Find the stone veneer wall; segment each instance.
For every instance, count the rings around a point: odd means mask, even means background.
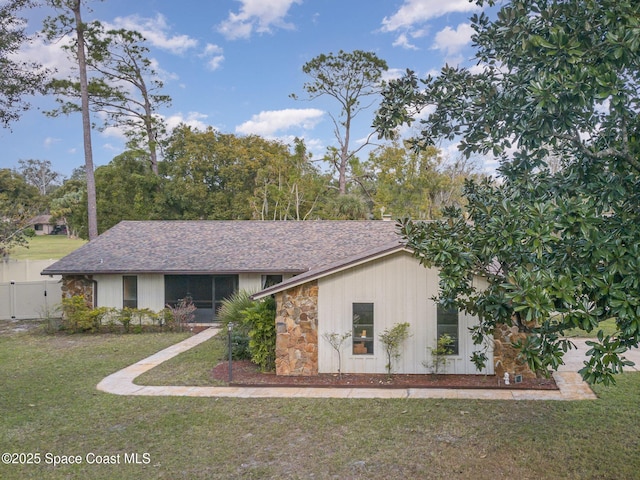
[[[495,374],[501,378],[505,372],[510,374],[512,383],[514,374],[522,375],[525,378],[536,378],[536,374],[529,367],[526,363],[517,358],[520,351],[511,346],[513,342],[522,341],[527,337],[525,333],[520,332],[516,326],[511,327],[502,324],[496,326],[494,333],[494,349],[493,353]]]
[[[66,275],[62,277],[62,299],[80,295],[84,297],[88,306],[93,307],[94,305],[93,290],[94,292],[93,283],[93,279],[91,276],[77,275]]]
[[[276,294],[276,374],[286,376],[309,376],[318,374],[318,287],[317,282],[310,282]]]

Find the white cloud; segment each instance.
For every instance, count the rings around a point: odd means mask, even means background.
[[[201,55],[203,57],[208,58],[207,62],[207,66],[210,70],[214,71],[218,69],[221,65],[225,58],[223,54],[223,50],[220,46],[213,44],[207,44],[204,51]]]
[[[484,73],[487,67],[487,65],[483,63],[478,63],[473,65],[468,68],[469,72],[474,75]]]
[[[114,152],[120,153],[123,151],[123,147],[120,145],[114,145],[110,143],[106,143],[102,145],[103,149],[110,152]]]
[[[407,49],[418,49],[415,45],[411,43],[410,38],[415,39],[425,36],[428,30],[424,25],[430,20],[437,18],[450,13],[461,13],[473,11],[480,8],[468,0],[404,0],[404,3],[392,16],[383,18],[381,32],[397,33],[397,37],[392,46],[398,46]]]
[[[34,62],[51,71],[55,71],[57,77],[62,78],[72,74],[73,63],[69,60],[67,52],[63,51],[63,46],[71,44],[71,37],[66,36],[53,43],[45,43],[43,39],[36,37],[30,42],[24,44],[20,52],[14,56],[16,60],[21,61]]]
[[[45,148],[49,148],[58,143],[62,141],[61,140],[60,138],[49,137],[46,137],[43,143]]]
[[[404,34],[400,34],[392,44],[394,47],[397,46],[407,49],[416,50],[418,50],[418,47],[409,42],[407,34],[403,33]]]
[[[324,113],[321,109],[288,109],[272,111],[263,111],[256,115],[252,116],[252,119],[236,127],[235,132],[245,134],[254,134],[264,136],[270,136],[276,133],[274,132],[286,130],[293,127],[298,127],[307,130],[313,129],[321,119]]]
[[[444,52],[449,56],[459,53],[465,45],[469,44],[474,31],[470,24],[466,23],[461,23],[455,30],[448,26],[436,34],[435,39],[434,48]]]
[[[415,25],[423,23],[431,19],[440,17],[448,13],[459,12],[459,13],[472,11],[478,9],[476,5],[466,0],[405,0],[402,6],[390,17],[385,17],[382,22],[382,30],[386,32],[393,32],[404,29],[413,29]]]
[[[164,118],[167,126],[167,131],[170,132],[175,128],[182,124],[183,124],[202,131],[207,129],[210,125],[202,121],[207,118],[208,115],[197,112],[190,112],[185,116],[180,112]]]
[[[386,82],[402,78],[405,74],[406,73],[406,69],[391,68],[382,73],[382,80]]]
[[[126,141],[125,129],[120,126],[109,126],[100,133],[105,137],[117,139],[122,141]]]
[[[240,38],[249,38],[254,30],[258,33],[270,33],[272,27],[288,29],[294,28],[292,24],[285,22],[284,19],[293,4],[300,4],[303,0],[238,0],[242,5],[238,13],[229,12],[229,17],[218,25],[218,31],[228,39],[233,40]]]
[[[223,53],[223,49],[219,46],[214,44],[210,44],[208,43],[205,48],[203,55],[211,56],[212,55],[222,54]]]
[[[186,35],[172,35],[170,31],[170,27],[167,23],[166,19],[162,14],[158,14],[153,18],[146,18],[135,14],[125,17],[117,17],[114,21],[112,27],[119,28],[124,28],[130,30],[135,30],[142,34],[150,44],[158,48],[169,51],[175,54],[181,54],[190,49],[195,48],[198,44],[197,40]]]

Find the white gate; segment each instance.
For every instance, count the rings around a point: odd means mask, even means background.
[[[57,280],[44,280],[36,282],[18,282],[0,283],[0,320],[15,319],[19,320],[44,318],[48,316],[59,316],[59,314],[52,315],[56,307],[60,305],[62,296],[61,291],[61,283]]]

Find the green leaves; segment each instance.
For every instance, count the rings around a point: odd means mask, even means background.
[[[391,375],[393,370],[393,360],[400,357],[402,344],[410,335],[409,331],[410,327],[410,323],[406,322],[395,324],[393,327],[385,329],[379,336],[380,341],[384,345],[387,358],[386,370],[389,375]]]
[[[19,61],[21,46],[29,40],[25,31],[26,21],[18,16],[20,10],[33,6],[29,0],[8,0],[0,3],[0,64],[2,68],[2,74],[0,78],[0,126],[8,128],[12,122],[17,121],[20,117],[22,112],[30,108],[30,103],[25,99],[29,96],[42,92],[46,76],[49,72],[34,62]]]
[[[529,335],[518,347],[531,368],[545,373],[559,366],[569,345],[562,337],[571,327],[593,332],[604,319],[615,318],[618,330],[614,337],[599,337],[589,352],[590,358],[581,373],[587,381],[610,383],[628,362],[622,357],[627,348],[638,347],[640,318],[640,116],[640,3],[630,0],[566,1],[514,0],[503,3],[494,20],[483,14],[472,17],[480,71],[444,67],[439,75],[419,82],[412,72],[386,88],[376,123],[380,136],[389,137],[400,124],[413,122],[416,113],[430,106],[433,112],[423,120],[423,131],[413,144],[420,149],[442,138],[457,140],[463,153],[491,153],[501,157],[501,182],[469,182],[465,185],[466,215],[451,209],[444,220],[427,224],[403,219],[399,230],[422,263],[440,268],[440,298],[481,318],[473,337],[479,343],[501,323],[516,327]],[[479,6],[495,2],[478,0]],[[485,279],[474,284],[473,277]]]
[[[341,50],[336,54],[331,53],[319,55],[305,64],[302,69],[304,73],[311,77],[311,81],[305,83],[303,87],[311,100],[324,96],[328,96],[337,102],[340,109],[338,115],[330,115],[334,124],[334,133],[340,148],[330,149],[328,153],[333,153],[330,160],[334,165],[338,175],[338,189],[341,196],[347,194],[347,173],[356,154],[368,143],[368,139],[352,152],[350,144],[351,124],[355,117],[364,110],[371,106],[372,102],[368,101],[362,104],[363,99],[378,95],[383,84],[382,73],[388,69],[387,63],[372,52],[357,50],[348,53]],[[291,98],[297,99],[296,95],[292,93]]]
[[[585,365],[579,372],[585,380],[590,383],[603,383],[604,385],[615,384],[615,379],[614,375],[621,373],[625,366],[632,366],[635,364],[622,356],[628,349],[621,340],[608,335],[606,336],[600,331],[597,338],[598,341],[586,341],[587,345],[591,347],[586,353],[589,358]]]

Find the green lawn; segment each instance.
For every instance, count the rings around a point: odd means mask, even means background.
[[[534,402],[431,400],[249,399],[117,396],[96,391],[95,385],[105,376],[184,338],[188,334],[100,335],[46,335],[32,333],[0,335],[0,452],[40,453],[40,464],[0,465],[1,479],[111,479],[115,478],[162,479],[296,478],[481,479],[513,478],[534,479],[604,479],[637,478],[640,467],[640,373],[624,374],[616,387],[596,388],[600,400],[577,402]],[[190,354],[205,360],[219,347],[214,339]],[[54,456],[80,456],[80,465],[51,465]],[[98,455],[119,463],[98,465],[87,463]],[[125,453],[130,461],[137,452],[139,464],[125,463]]]
[[[598,330],[594,330],[590,332],[585,331],[580,329],[573,329],[566,332],[567,337],[588,338],[596,338],[599,330],[602,330],[604,335],[614,335],[617,331],[617,327],[614,319],[610,317],[610,319],[600,322]]]
[[[26,259],[37,260],[58,259],[63,257],[85,244],[87,241],[80,239],[70,239],[63,235],[44,235],[33,237],[29,239],[28,247],[16,247],[11,252],[10,257],[15,259],[22,260]]]

